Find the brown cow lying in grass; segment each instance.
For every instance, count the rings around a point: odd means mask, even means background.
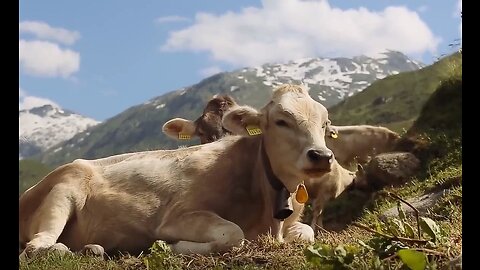
[[[338,126],[329,125],[326,139],[327,147],[333,151],[336,159],[342,166],[349,167],[355,163],[365,164],[375,155],[392,151],[396,145],[400,138],[400,135],[393,131],[387,128],[379,126],[364,125]]]
[[[304,206],[291,196],[305,179],[321,177],[332,170],[333,154],[325,145],[325,132],[328,121],[328,113],[325,107],[311,98],[305,89],[296,85],[282,85],[275,90],[270,101],[259,111],[247,106],[236,106],[223,116],[222,125],[237,135],[228,136],[211,143],[181,149],[135,152],[93,160],[78,159],[57,168],[19,197],[19,243],[25,247],[19,258],[31,257],[45,250],[76,251],[92,244],[109,252],[118,251],[138,253],[147,249],[156,240],[164,240],[175,253],[190,253],[205,254],[224,251],[241,244],[244,239],[256,239],[259,235],[270,234],[280,241],[291,241],[298,239],[313,242],[314,234],[311,227],[298,221]],[[284,201],[293,206],[293,213],[278,208],[278,202],[284,194],[288,194]]]

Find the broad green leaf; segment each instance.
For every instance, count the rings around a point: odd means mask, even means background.
[[[320,261],[321,256],[318,252],[314,247],[315,246],[309,246],[304,250],[304,254],[306,258],[307,261],[314,264],[315,265],[319,265],[321,260]]]
[[[420,225],[423,231],[429,235],[432,239],[435,242],[440,236],[440,229],[436,223],[432,219],[425,217],[420,217]]]
[[[424,270],[426,267],[427,263],[427,259],[424,253],[411,249],[402,249],[397,252],[397,254],[405,265],[406,265],[412,270]]]
[[[310,257],[320,257],[322,256],[314,246],[310,246],[304,251],[306,252],[304,252],[307,257],[307,259]]]

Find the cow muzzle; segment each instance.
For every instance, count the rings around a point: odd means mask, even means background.
[[[334,156],[332,151],[328,150],[311,149],[306,152],[308,160],[310,164],[309,168],[304,169],[305,173],[310,176],[319,176],[331,171],[331,166],[334,160]]]

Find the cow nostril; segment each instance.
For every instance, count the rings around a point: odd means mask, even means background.
[[[316,150],[309,150],[307,153],[308,158],[312,161],[316,161],[320,160],[322,155],[321,155],[320,151]]]
[[[312,150],[314,149],[310,150],[307,153],[308,158],[313,162],[317,162],[323,160],[328,160],[328,161],[330,164],[333,160],[333,153],[331,152],[324,153],[318,150]]]

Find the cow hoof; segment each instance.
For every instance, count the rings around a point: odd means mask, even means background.
[[[292,225],[292,226],[288,228],[284,237],[285,242],[289,242],[300,241],[312,243],[314,242],[314,236],[315,238],[314,230],[309,225],[298,222],[297,222]]]
[[[27,246],[22,252],[19,256],[19,259],[23,261],[24,260],[32,258],[35,258],[46,255],[48,253],[52,253],[58,255],[63,256],[66,254],[70,254],[72,253],[67,246],[62,243],[57,243],[49,247],[40,246],[42,247],[36,247],[33,245],[27,245]]]
[[[63,256],[67,254],[72,254],[72,253],[67,246],[62,243],[57,243],[48,248],[48,251],[58,255]]]
[[[102,246],[95,244],[87,244],[89,245],[85,245],[83,249],[81,250],[81,254],[88,256],[94,256],[103,257],[105,252],[104,253],[104,249]]]

